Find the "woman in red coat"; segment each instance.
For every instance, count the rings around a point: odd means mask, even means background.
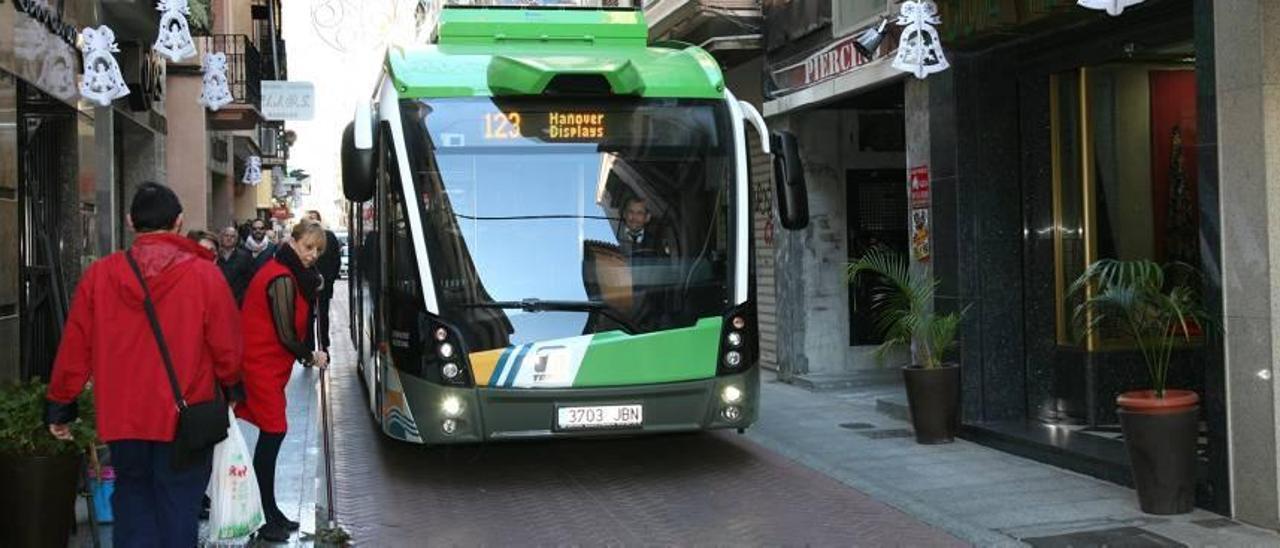
[[[287,541],[292,530],[298,529],[298,522],[289,520],[277,506],[274,493],[274,480],[277,457],[287,429],[285,391],[295,360],[325,368],[328,358],[325,353],[314,350],[307,337],[312,305],[323,281],[313,265],[325,249],[326,236],[322,225],[304,221],[294,227],[291,241],[279,247],[275,255],[258,270],[245,293],[241,313],[244,336],[244,371],[245,401],[235,407],[236,415],[258,427],[260,433],[254,453],[254,462],[266,523],[258,532],[259,538],[275,542]]]

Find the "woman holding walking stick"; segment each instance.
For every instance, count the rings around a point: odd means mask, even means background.
[[[246,291],[241,311],[245,338],[244,378],[246,401],[235,409],[237,416],[257,426],[260,432],[253,459],[266,523],[258,532],[259,539],[275,542],[287,541],[291,532],[299,527],[298,522],[289,520],[275,503],[274,482],[277,458],[287,429],[285,390],[295,361],[324,368],[328,362],[328,354],[313,349],[315,345],[306,340],[314,303],[322,281],[314,265],[327,246],[323,226],[303,220],[293,228],[290,241],[281,245],[276,253],[255,275]]]

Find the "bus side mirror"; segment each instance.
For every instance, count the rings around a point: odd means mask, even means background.
[[[809,221],[809,212],[807,198],[807,189],[803,166],[800,160],[798,141],[793,133],[786,131],[772,132],[770,137],[773,156],[775,194],[781,225],[787,230],[797,230],[805,228]]]
[[[356,125],[353,121],[347,125],[343,133],[341,148],[342,184],[344,196],[352,202],[363,202],[372,198],[375,190],[375,183],[374,150],[372,146],[364,149],[359,148],[356,143]]]

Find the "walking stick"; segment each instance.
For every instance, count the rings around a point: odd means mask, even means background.
[[[330,411],[328,401],[328,377],[327,367],[320,370],[320,385],[322,416],[322,423],[323,445],[325,464],[327,507],[327,528],[333,530],[336,526],[336,501],[334,496],[333,475],[333,455],[331,437]]]
[[[90,470],[93,470],[98,483],[103,482],[101,467],[97,457],[96,447],[91,443],[87,445],[86,452],[87,460],[85,467],[86,506],[90,532],[93,542],[93,548],[100,548],[101,544],[99,533],[93,489],[94,484],[90,476]]]
[[[333,457],[331,429],[331,420],[328,393],[328,367],[332,366],[332,358],[328,364],[320,370],[319,378],[321,402],[322,426],[322,438],[325,469],[325,482],[327,501],[326,507],[327,513],[325,528],[317,527],[315,538],[318,544],[344,546],[350,542],[350,537],[337,523],[336,501],[334,494]],[[313,321],[313,331],[317,336],[313,337],[315,345],[319,346],[319,333],[318,316]]]

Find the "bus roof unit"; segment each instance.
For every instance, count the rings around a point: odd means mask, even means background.
[[[556,76],[567,75],[604,78],[613,95],[684,98],[723,98],[724,80],[715,59],[699,48],[650,48],[647,44],[647,27],[641,11],[589,10],[443,9],[441,14],[438,45],[390,49],[387,59],[387,70],[401,97],[447,97],[525,95],[543,94]]]

